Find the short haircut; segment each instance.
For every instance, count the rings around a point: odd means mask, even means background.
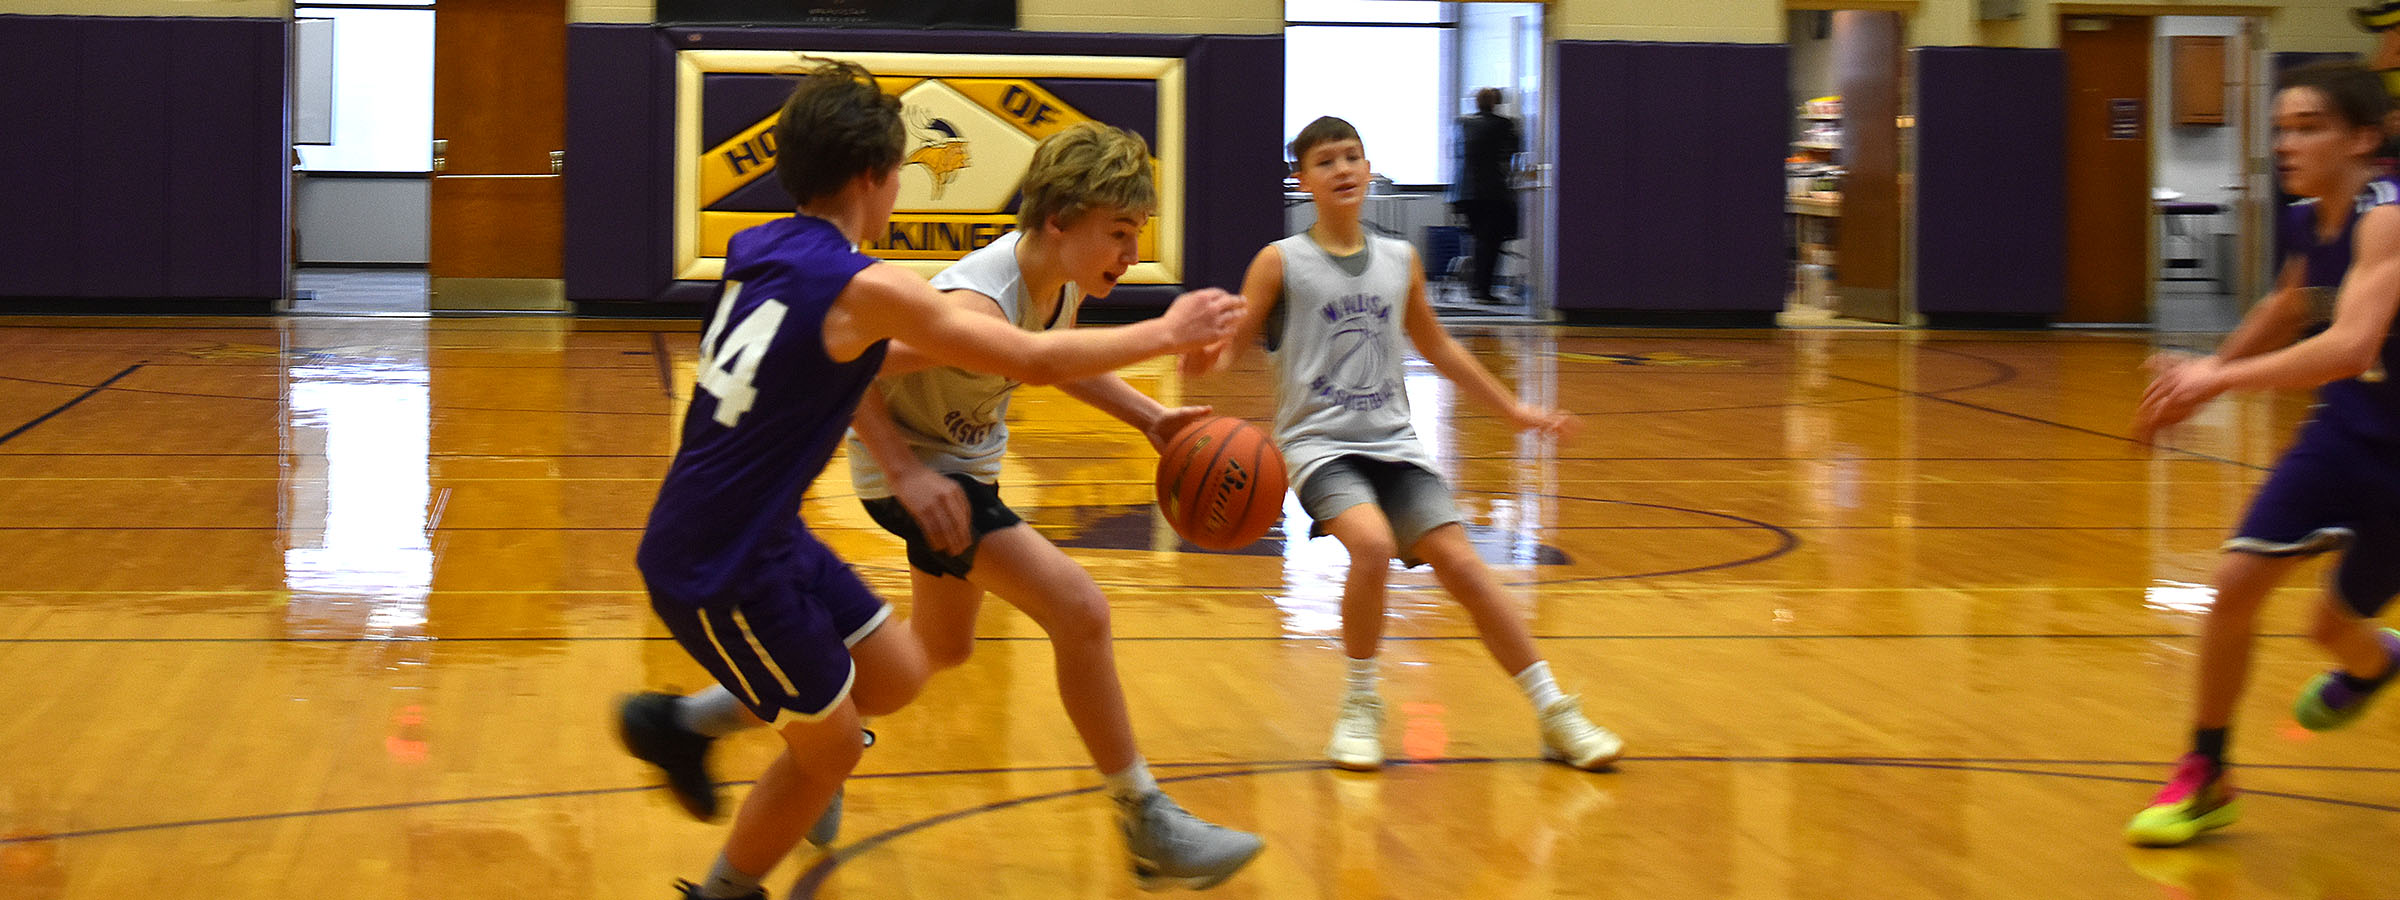
[[[1318,145],[1346,140],[1363,141],[1354,127],[1349,122],[1334,116],[1322,116],[1305,126],[1288,146],[1293,170],[1299,171],[1309,151]]]
[[[2392,107],[2380,75],[2355,62],[2337,62],[2308,64],[2285,72],[2279,78],[2278,89],[2308,88],[2317,91],[2349,126],[2381,128],[2386,114]]]
[[[1504,93],[1497,87],[1486,87],[1478,91],[1475,96],[1476,107],[1479,113],[1490,113],[1504,102]]]
[[[1020,186],[1018,228],[1037,231],[1045,224],[1056,220],[1062,227],[1076,223],[1090,210],[1113,207],[1148,214],[1157,203],[1148,144],[1142,137],[1124,129],[1083,121],[1044,139],[1037,147]]]
[[[871,73],[854,63],[816,58],[803,59],[815,65],[792,90],[773,129],[777,180],[796,202],[804,205],[839,191],[848,181],[863,173],[891,173],[901,161],[905,137],[900,101],[882,90]]]

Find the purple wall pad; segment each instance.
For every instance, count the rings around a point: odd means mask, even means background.
[[[1928,318],[1997,316],[2046,321],[2063,307],[2064,134],[2064,53],[2053,49],[1936,47],[1915,50],[1918,158],[1916,305]]]
[[[1781,164],[1788,134],[1788,48],[1778,45],[1561,41],[1558,46],[1558,157],[1556,161],[1557,305],[1561,310],[1768,314],[1781,308],[1786,280]]]
[[[652,300],[670,281],[672,161],[672,52],[659,31],[647,25],[570,25],[568,35],[564,250],[566,296],[585,301]]]
[[[1281,233],[1280,96],[1259,103],[1255,84],[1281,81],[1281,36],[1196,36],[761,28],[658,28],[636,25],[570,25],[567,295],[576,302],[643,301],[684,305],[706,303],[714,292],[673,281],[669,269],[672,195],[672,51],[679,49],[812,49],[866,51],[1182,56],[1187,57],[1187,190],[1185,272],[1187,284],[1237,285],[1252,253]],[[1060,78],[1042,82],[1103,118],[1137,98],[1123,86]],[[1122,291],[1091,308],[1119,305],[1145,310],[1162,307],[1171,290]],[[631,70],[650,80],[652,105],[637,109],[626,103]],[[754,185],[726,201],[769,199],[788,203],[773,186]],[[1154,135],[1155,123],[1125,122],[1132,129]],[[645,66],[629,62],[643,51],[653,56]],[[647,216],[649,224],[635,228],[630,219]]]
[[[10,162],[0,186],[12,199],[0,218],[0,298],[89,299],[93,308],[111,305],[100,301],[140,301],[145,308],[173,310],[172,300],[271,299],[282,294],[289,159],[282,114],[287,23],[277,19],[0,16],[0,100],[16,119],[0,129],[0,150]]]

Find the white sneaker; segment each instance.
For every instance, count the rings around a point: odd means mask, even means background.
[[[1578,769],[1597,770],[1607,768],[1623,755],[1623,742],[1617,735],[1593,723],[1582,713],[1578,697],[1568,696],[1553,703],[1541,710],[1538,717],[1542,736],[1543,758],[1563,762]]]
[[[1337,767],[1355,771],[1370,771],[1380,768],[1384,761],[1380,732],[1384,717],[1383,705],[1378,694],[1364,691],[1353,691],[1344,695],[1331,738],[1325,753]]]

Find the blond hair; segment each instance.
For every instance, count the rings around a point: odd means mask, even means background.
[[[1017,218],[1019,229],[1038,232],[1043,224],[1054,221],[1063,227],[1071,225],[1092,209],[1117,208],[1147,214],[1155,209],[1156,197],[1148,146],[1143,138],[1127,130],[1084,121],[1045,138],[1037,148],[1019,189],[1020,200]]]

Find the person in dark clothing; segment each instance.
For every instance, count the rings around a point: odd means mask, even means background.
[[[1516,120],[1495,112],[1504,100],[1501,89],[1485,87],[1476,93],[1477,114],[1461,120],[1461,168],[1452,209],[1464,217],[1474,246],[1469,287],[1476,302],[1495,303],[1492,288],[1502,245],[1519,235],[1519,208],[1511,182],[1516,156],[1523,151],[1523,138]]]

